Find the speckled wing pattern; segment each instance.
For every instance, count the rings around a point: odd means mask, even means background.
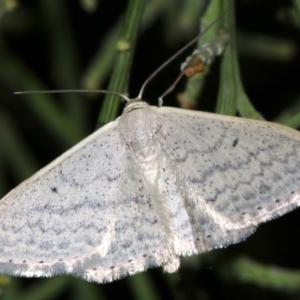
[[[173,108],[162,108],[158,114],[159,123],[163,125],[160,132],[160,136],[162,151],[169,159],[176,170],[180,183],[177,188],[183,195],[185,206],[191,226],[197,252],[201,252],[241,241],[251,234],[258,224],[277,217],[299,206],[300,200],[300,134],[295,130],[274,123],[200,112],[186,111]]]
[[[78,144],[9,193],[0,203],[0,273],[22,276],[53,276],[59,274],[72,274],[90,281],[107,282],[160,265],[169,273],[178,270],[180,256],[203,252],[243,240],[254,231],[257,225],[291,210],[299,205],[300,171],[300,135],[297,131],[271,123],[165,107],[160,108],[145,105],[127,112],[117,120],[108,124]]]

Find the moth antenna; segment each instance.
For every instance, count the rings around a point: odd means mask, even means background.
[[[198,35],[187,44],[178,51],[165,62],[159,67],[145,80],[136,99],[142,99],[142,95],[146,86],[157,74],[174,60],[183,52],[192,45],[196,42],[197,42],[200,37],[205,33],[222,18],[223,18],[226,13],[224,13],[220,16],[203,31],[198,34]],[[179,74],[179,79],[174,82],[177,83],[182,76],[184,74]],[[171,86],[168,90],[171,88],[171,91],[175,88]],[[162,99],[162,96],[161,96],[159,101],[163,100]],[[165,96],[167,92],[165,92],[163,96]]]
[[[168,94],[173,91],[177,84],[186,72],[186,70],[183,70],[175,80],[171,86],[169,86],[169,88],[158,98],[159,100],[158,106],[161,107],[163,104],[163,98]]]
[[[142,95],[147,84],[163,69],[174,60],[183,52],[193,44],[205,33],[223,17],[226,14],[224,13],[219,17],[212,23],[203,31],[199,33],[196,37],[183,47],[172,56],[158,68],[146,79],[141,88],[137,98],[134,99],[142,99]],[[69,90],[57,90],[35,91],[20,91],[14,92],[15,95],[30,94],[45,94],[68,93],[91,93],[112,94],[116,95],[128,102],[132,100],[123,94],[117,92],[105,90],[89,90],[71,89]],[[172,85],[164,92],[162,96],[159,97],[159,106],[162,106],[163,101],[163,97],[165,96],[173,90],[178,82],[185,73],[183,70]]]
[[[109,94],[113,94],[118,96],[128,102],[131,100],[123,94],[118,92],[111,91],[105,90],[79,90],[75,89],[73,90],[55,90],[37,91],[18,91],[13,93],[17,95],[28,94],[46,94],[65,93],[94,93]]]

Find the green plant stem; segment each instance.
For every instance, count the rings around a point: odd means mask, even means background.
[[[196,107],[198,99],[202,92],[206,76],[209,72],[210,66],[206,66],[204,73],[199,73],[188,79],[184,93],[183,97],[180,101],[183,108],[192,108]],[[200,23],[207,27],[215,21],[222,13],[219,0],[214,0],[210,2],[210,3],[202,19]],[[199,39],[198,44],[198,49],[204,44],[211,41],[215,36],[217,31],[219,27],[217,23],[214,27],[209,30]]]
[[[227,281],[240,282],[251,284],[255,286],[260,286],[264,288],[275,290],[279,292],[281,291],[284,295],[287,291],[291,292],[295,292],[300,296],[300,275],[299,271],[293,271],[286,269],[281,268],[274,266],[270,266],[261,264],[247,258],[242,257],[231,261],[221,264],[217,271],[222,279]],[[224,270],[226,270],[226,275],[224,274]]]
[[[104,82],[108,75],[111,71],[115,56],[115,52],[113,51],[119,35],[122,23],[124,17],[122,16],[116,23],[113,27],[103,38],[99,47],[99,49],[91,60],[86,70],[82,73],[81,86],[85,89],[101,89]],[[147,4],[147,10],[145,10],[141,24],[141,32],[145,29],[160,16],[167,6],[165,1],[158,0],[154,0]]]
[[[226,13],[224,20],[224,27],[228,29],[230,36],[229,43],[224,54],[221,66],[221,75],[219,93],[216,110],[217,113],[228,115],[235,115],[238,110],[242,117],[256,118],[260,117],[259,113],[255,110],[245,93],[241,80],[238,62],[236,41],[235,24],[235,17],[234,0],[222,0],[224,10]]]
[[[230,35],[230,40],[224,54],[221,67],[221,76],[219,92],[216,109],[217,113],[228,115],[235,115],[237,110],[237,104],[236,104],[238,88],[237,87],[238,84],[237,79],[239,75],[235,67],[237,63],[236,60],[236,53],[235,32],[234,9],[234,4],[232,0],[223,0],[224,10],[226,14],[223,21],[225,28],[228,28]]]
[[[118,51],[115,65],[114,65],[112,77],[109,85],[108,90],[122,92],[123,94],[126,90],[128,84],[130,72],[137,36],[141,21],[145,5],[145,0],[130,0],[125,17],[124,23],[119,40],[121,40],[129,45],[129,50],[122,51]],[[115,119],[117,115],[119,109],[120,101],[120,97],[113,95],[107,95],[104,100],[104,101],[98,120],[98,125],[102,125],[107,123]]]
[[[298,25],[300,25],[300,0],[293,0],[294,6],[297,14],[298,20]]]

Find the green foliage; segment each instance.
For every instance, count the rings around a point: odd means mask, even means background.
[[[93,94],[31,94],[19,96],[13,95],[14,91],[85,88],[90,89],[106,88],[108,77],[112,75],[107,89],[136,95],[144,79],[182,44],[187,42],[198,33],[201,20],[207,26],[226,10],[226,16],[199,41],[199,47],[215,38],[217,30],[226,29],[230,36],[224,55],[206,68],[205,72],[189,79],[185,87],[180,83],[176,91],[165,98],[165,105],[179,105],[175,94],[182,91],[180,105],[232,115],[238,114],[244,117],[272,119],[295,128],[300,126],[299,99],[299,25],[291,22],[289,15],[283,14],[287,7],[274,1],[262,1],[204,0],[167,0],[93,1],[87,0],[75,1],[53,0],[28,1],[2,0],[0,4],[0,194],[1,196],[94,130],[97,122],[101,125],[115,119],[120,112],[120,98],[111,95],[96,101]],[[62,276],[46,279],[29,279],[0,276],[0,300],[41,299],[214,299],[299,299],[300,262],[299,257],[299,212],[295,212],[265,225],[245,243],[183,259],[181,270],[174,274],[165,274],[158,268],[111,283],[103,285],[88,282],[69,276]],[[156,100],[180,72],[179,64],[185,60],[182,56],[147,86],[145,97],[156,104]],[[294,18],[299,21],[300,1],[294,0]],[[125,48],[119,49],[120,41]]]

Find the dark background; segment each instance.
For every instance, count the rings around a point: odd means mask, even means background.
[[[72,55],[76,60],[76,66],[72,66],[73,80],[56,74],[54,70],[55,55],[53,55],[49,27],[56,23],[58,13],[54,9],[47,12],[41,1],[20,1],[18,9],[3,16],[0,20],[0,103],[1,117],[0,130],[1,196],[31,174],[55,158],[77,141],[95,129],[98,114],[103,96],[95,98],[80,96],[74,100],[82,109],[82,115],[77,124],[81,133],[64,142],[39,114],[28,103],[27,97],[11,95],[15,90],[25,89],[24,85],[19,86],[19,78],[13,74],[20,71],[21,76],[27,74],[13,63],[19,62],[36,77],[45,89],[82,88],[82,77],[98,50],[103,37],[111,29],[126,10],[128,2],[123,0],[100,1],[98,8],[92,13],[85,12],[78,1],[67,1],[59,0],[64,9],[64,20],[69,32],[65,40],[72,41]],[[46,286],[49,279],[13,279],[8,283],[4,279],[0,280],[0,290],[3,282],[1,299],[17,299],[22,296],[31,299],[34,292],[38,299],[138,299],[186,299],[288,299],[298,299],[300,295],[295,286],[282,288],[277,286],[271,279],[266,285],[260,280],[279,268],[289,271],[298,271],[300,267],[299,209],[278,219],[260,226],[259,230],[245,242],[183,260],[182,266],[177,274],[164,274],[160,268],[151,269],[144,273],[103,285],[87,283],[78,279],[57,278]],[[268,120],[272,120],[288,109],[293,113],[297,112],[300,91],[299,28],[291,12],[292,1],[249,1],[236,1],[236,29],[242,45],[242,38],[247,38],[246,32],[276,39],[278,44],[288,44],[291,50],[287,54],[259,57],[259,52],[247,53],[240,44],[239,60],[242,80],[246,91],[256,109]],[[188,41],[196,35],[200,26],[197,22],[181,29],[176,18],[167,19],[166,14],[161,13],[140,33],[134,59],[128,90],[131,96],[136,96],[143,81],[157,67]],[[145,93],[145,100],[154,105],[158,104],[156,99],[172,82],[179,73],[179,63],[185,58],[184,54],[182,59],[173,63],[150,84]],[[217,58],[207,76],[204,90],[198,105],[199,109],[213,111],[216,103],[219,80],[220,58]],[[265,276],[248,269],[254,278],[253,282],[245,280],[240,276],[232,276],[231,263],[240,258],[248,258],[264,266]],[[175,95],[184,89],[185,84],[182,80],[174,93],[165,99],[165,105],[178,106]],[[52,100],[57,107],[68,113],[59,95]],[[170,1],[174,7],[182,5],[182,1]],[[102,88],[106,88],[109,77],[105,78]],[[21,145],[12,151],[9,145]],[[47,296],[48,289],[57,291]],[[296,274],[291,281],[296,282]],[[64,70],[57,69],[60,75]],[[19,142],[14,144],[11,140]]]

